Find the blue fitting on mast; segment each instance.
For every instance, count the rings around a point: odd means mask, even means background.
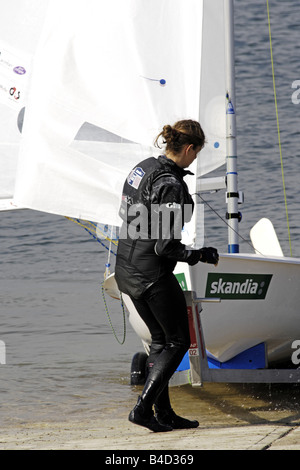
[[[237,244],[230,244],[232,245],[228,245],[228,253],[239,253],[239,245]]]

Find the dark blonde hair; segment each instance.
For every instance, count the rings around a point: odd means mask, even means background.
[[[154,144],[156,147],[161,148],[158,142],[161,137],[163,140],[163,144],[166,144],[166,150],[174,154],[179,153],[185,145],[192,145],[203,148],[205,143],[205,136],[203,131],[200,125],[197,121],[191,120],[183,120],[176,122],[173,126],[169,125],[165,125],[162,131],[156,138]]]

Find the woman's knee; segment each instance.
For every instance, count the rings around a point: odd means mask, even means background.
[[[187,352],[190,346],[190,340],[185,338],[183,339],[172,340],[166,344],[166,349],[172,349],[176,350],[183,355]]]

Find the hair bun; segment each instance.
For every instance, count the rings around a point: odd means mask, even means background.
[[[171,141],[175,141],[179,138],[179,134],[180,134],[175,128],[170,125],[166,125],[163,127],[162,136],[167,144]]]
[[[154,145],[161,149],[159,143],[159,139],[162,138],[165,145],[166,143],[166,150],[171,152],[176,153],[180,152],[184,145],[188,145],[192,144],[196,147],[202,148],[205,143],[205,136],[203,131],[200,125],[197,121],[189,120],[182,120],[177,122],[172,126],[168,124],[164,126],[162,131],[156,138]]]

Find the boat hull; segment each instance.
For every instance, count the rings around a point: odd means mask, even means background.
[[[256,255],[221,255],[219,264],[216,268],[209,265],[199,264],[190,270],[189,288],[196,292],[197,297],[209,298],[213,296],[221,298],[221,303],[209,303],[203,302],[201,317],[207,347],[210,353],[221,362],[225,362],[245,350],[264,341],[266,345],[268,363],[291,359],[293,351],[292,346],[293,340],[300,340],[300,323],[299,314],[300,292],[299,286],[300,274],[300,259],[276,257],[260,257]]]
[[[290,360],[294,351],[292,345],[295,340],[300,340],[300,320],[299,315],[300,293],[299,285],[300,275],[300,260],[294,258],[272,257],[261,257],[256,255],[222,254],[217,267],[200,263],[190,269],[186,264],[178,263],[176,270],[176,274],[183,289],[188,289],[194,291],[197,297],[202,299],[219,298],[221,302],[202,302],[202,308],[201,317],[206,346],[210,355],[221,362],[226,362],[247,349],[261,343],[265,343],[268,363]],[[151,341],[149,331],[136,312],[131,303],[127,303],[130,322],[146,347]]]

